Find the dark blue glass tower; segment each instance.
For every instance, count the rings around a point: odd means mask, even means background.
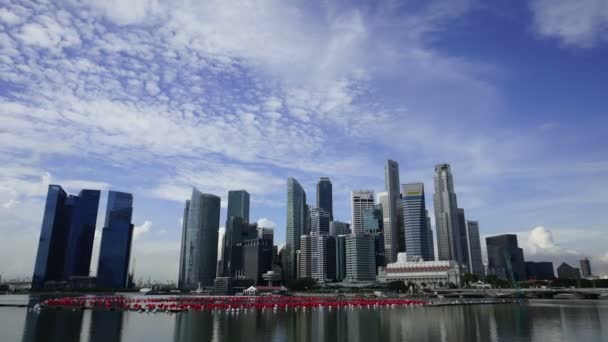
[[[58,281],[62,280],[66,246],[66,242],[69,231],[69,211],[66,203],[67,193],[58,185],[49,185],[37,253],[32,282],[32,289],[40,289],[46,281]]]
[[[100,196],[100,190],[82,190],[78,196],[68,196],[67,203],[71,212],[71,216],[69,232],[67,238],[67,247],[65,251],[64,272],[64,279],[68,281],[71,276],[88,276],[89,274],[94,237]]]
[[[132,215],[133,209],[133,196],[129,193],[110,191],[108,197],[105,224],[103,229],[97,274],[97,287],[107,289],[118,289],[127,287],[128,271],[133,233]]]

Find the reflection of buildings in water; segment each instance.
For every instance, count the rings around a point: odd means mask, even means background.
[[[177,313],[175,317],[174,338],[174,342],[191,341],[216,341],[213,339],[214,333],[214,319],[211,312],[205,311],[199,312],[185,312]]]
[[[605,341],[600,337],[602,330],[602,323],[600,317],[599,308],[595,305],[590,305],[586,303],[580,306],[560,306],[559,310],[556,330],[560,332],[560,337],[565,341],[589,341],[600,340]],[[608,338],[608,333],[602,337]]]
[[[500,336],[500,340],[510,341],[515,340],[520,340],[529,341],[532,334],[532,318],[528,307],[524,305],[512,304],[501,304],[499,305],[493,305],[497,331],[497,335]]]
[[[50,309],[44,309],[39,312],[27,311],[26,313],[23,336],[23,342],[79,342],[81,333],[83,317],[83,310],[77,310],[75,311],[62,309],[58,310]],[[31,307],[40,301],[30,299],[29,307]]]
[[[89,342],[120,342],[122,339],[122,332],[124,312],[119,310],[117,311],[93,310],[90,312],[91,316],[91,320],[89,332]]]

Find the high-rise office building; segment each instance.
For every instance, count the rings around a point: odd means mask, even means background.
[[[193,188],[191,199],[187,205],[188,209],[188,214],[187,219],[184,225],[186,231],[182,246],[183,256],[182,264],[179,269],[183,269],[182,278],[178,280],[183,289],[195,289],[199,286],[213,286],[216,270],[218,236],[220,217],[220,197],[210,194],[201,193],[198,189]]]
[[[460,248],[462,256],[462,261],[461,263],[469,269],[470,267],[469,253],[468,238],[466,228],[466,224],[465,212],[463,208],[458,208],[457,211],[460,244]]]
[[[336,281],[343,281],[346,277],[346,237],[350,235],[350,234],[346,235],[338,235],[334,238],[336,238],[336,262],[335,260],[336,266]]]
[[[306,197],[305,191],[295,178],[290,177],[287,182],[286,235],[286,243],[285,250],[287,263],[285,272],[285,281],[296,279],[298,266],[296,262],[296,251],[300,250],[300,237],[305,229],[307,212]]]
[[[258,226],[257,230],[258,238],[267,240],[274,241],[274,229],[272,228],[264,227],[260,227]]]
[[[398,242],[400,228],[399,225],[399,215],[398,213],[400,193],[399,188],[399,168],[398,163],[392,160],[387,160],[384,171],[385,175],[385,190],[387,194],[387,208],[385,209],[386,215],[384,215],[385,222],[383,234],[384,234],[385,246],[385,255],[387,262],[396,262],[399,249],[399,240]]]
[[[376,204],[374,207],[366,208],[363,213],[363,233],[368,234],[374,238],[375,258],[375,269],[377,270],[378,267],[386,265],[385,248],[385,242],[383,232],[384,224],[382,204]]]
[[[68,280],[73,276],[89,276],[93,245],[97,219],[100,195],[100,190],[82,190],[78,196],[69,196],[67,202],[71,209],[71,219],[67,242],[67,246],[64,265],[64,279]]]
[[[402,185],[402,195],[406,250],[408,258],[421,259],[425,261],[431,260],[431,253],[429,249],[429,243],[427,213],[425,202],[424,183],[411,183]]]
[[[528,280],[551,280],[555,279],[554,267],[552,262],[525,262],[526,268],[526,275]]]
[[[490,273],[495,275],[500,278],[511,281],[521,281],[526,280],[525,267],[525,263],[522,249],[518,247],[517,235],[511,234],[505,234],[486,238],[488,261],[488,269]]]
[[[462,263],[462,255],[460,237],[460,229],[458,223],[458,219],[457,202],[451,170],[449,164],[440,164],[435,166],[434,183],[435,190],[434,197],[434,208],[435,212],[438,252],[438,260],[448,260],[455,261]]]
[[[479,225],[477,221],[468,220],[466,224],[466,231],[467,243],[468,251],[467,251],[469,263],[469,273],[476,275],[480,280],[485,276],[482,258],[480,238],[479,231]]]
[[[351,213],[352,221],[351,230],[353,234],[363,232],[363,212],[366,208],[370,208],[375,205],[374,200],[374,192],[370,190],[359,190],[351,192]]]
[[[591,268],[589,259],[587,258],[583,258],[580,262],[579,260],[581,273],[583,278],[586,278],[592,276]]]
[[[297,278],[312,278],[312,240],[310,235],[302,235],[300,238],[300,247],[299,254],[298,267]]]
[[[579,268],[575,268],[564,262],[557,268],[558,279],[564,279],[577,280],[581,279],[581,273]]]
[[[186,200],[183,213],[182,226],[182,233],[181,242],[179,267],[178,282],[178,288],[182,289],[186,288],[184,282],[186,278],[185,276],[186,268],[186,252],[187,248],[185,248],[187,239],[187,226],[190,203],[190,200]],[[220,273],[223,272],[223,256],[221,261],[222,261],[218,267]],[[225,233],[224,238],[225,240]]]
[[[49,185],[47,195],[41,230],[32,281],[32,289],[43,288],[45,281],[58,281],[62,279],[68,232],[69,234],[69,212],[66,203],[67,193],[58,185]]]
[[[331,239],[329,235],[329,222],[330,218],[328,213],[322,208],[311,208],[310,213],[311,233],[310,231],[311,243],[311,277],[321,283],[335,278],[335,258],[332,256],[335,255],[335,240]],[[329,254],[331,254],[331,258],[327,259]]]
[[[101,288],[110,289],[118,289],[127,287],[128,271],[131,253],[131,246],[133,235],[134,225],[132,224],[133,202],[133,196],[129,193],[113,191],[109,191],[107,205],[104,227],[102,233],[97,273],[97,286]],[[213,265],[213,270],[215,275],[215,259]]]
[[[244,240],[242,243],[243,266],[241,274],[248,279],[253,279],[255,285],[264,284],[262,274],[272,269],[273,249],[272,243],[273,243],[272,239],[254,238],[255,239]]]
[[[433,234],[432,226],[430,216],[429,218],[428,210],[426,210],[427,231],[427,236],[428,242],[427,240],[428,246],[429,256],[429,260],[427,261],[434,261],[435,259],[434,239]]]
[[[68,280],[73,276],[89,276],[91,258],[100,193],[98,190],[82,190],[78,196],[69,195],[58,185],[49,185],[38,249],[37,253],[32,285],[34,289],[43,288],[45,281],[55,281]]]
[[[310,211],[311,235],[328,235],[330,231],[330,220],[329,213],[324,210],[325,209],[319,208],[311,208]]]
[[[244,190],[232,190],[228,192],[228,201],[227,216],[225,228],[224,242],[222,248],[220,268],[219,275],[227,277],[234,276],[235,271],[242,271],[242,262],[241,264],[242,253],[241,242],[248,238],[254,238],[250,236],[244,237],[241,235],[245,233],[250,233],[249,229],[250,194]],[[233,255],[237,260],[232,260]]]
[[[329,178],[325,177],[321,177],[317,184],[317,207],[325,210],[329,215],[331,220],[333,221],[333,201],[332,184]]]
[[[335,221],[331,221],[330,224],[330,236],[346,235],[351,234],[350,224],[345,222]]]
[[[363,233],[356,233],[345,237],[346,251],[346,281],[372,281],[376,279],[375,260],[375,241],[374,236]]]
[[[241,217],[245,222],[249,222],[250,202],[250,194],[245,190],[232,190],[228,192],[227,222],[230,217]]]

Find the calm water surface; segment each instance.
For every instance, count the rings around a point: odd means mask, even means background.
[[[120,341],[124,342],[143,341],[149,342],[164,341],[345,341],[353,342],[390,341],[453,341],[457,342],[482,341],[550,341],[608,342],[608,301],[536,301],[520,305],[515,304],[417,308],[320,310],[304,312],[254,312],[235,314],[200,312],[172,314],[146,314],[130,312],[100,311],[79,311],[48,309],[35,313],[23,308],[0,307],[0,341],[72,342],[81,341],[97,342]],[[25,296],[0,296],[0,303],[32,303],[36,301]]]

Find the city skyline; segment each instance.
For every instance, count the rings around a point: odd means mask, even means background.
[[[268,2],[241,6],[219,1],[171,3],[148,1],[111,6],[106,2],[25,1],[11,0],[0,8],[2,51],[0,62],[0,232],[0,273],[4,279],[32,276],[48,184],[59,184],[70,194],[85,189],[101,190],[90,273],[96,274],[108,189],[134,193],[132,258],[137,277],[171,281],[178,272],[184,204],[193,187],[221,197],[220,226],[225,226],[228,190],[246,189],[251,195],[250,221],[274,227],[277,244],[286,240],[285,179],[297,178],[314,207],[315,188],[320,176],[332,179],[332,213],[335,220],[350,221],[350,190],[363,189],[385,192],[384,164],[389,158],[399,163],[399,183],[422,182],[427,186],[426,206],[434,228],[436,224],[432,196],[434,164],[449,163],[454,174],[459,207],[466,210],[466,218],[479,221],[481,239],[495,234],[516,233],[527,260],[563,262],[576,266],[582,257],[589,257],[594,274],[608,274],[607,223],[603,214],[608,198],[605,128],[608,124],[605,90],[607,46],[605,36],[606,19],[594,16],[599,2],[583,1],[574,9],[561,0],[489,5],[479,1],[374,2]]]

